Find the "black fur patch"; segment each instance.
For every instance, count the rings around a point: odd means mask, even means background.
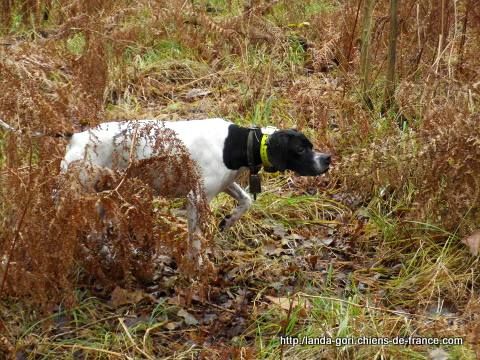
[[[269,160],[273,166],[271,170],[280,171],[291,170],[302,176],[311,176],[320,175],[315,163],[315,154],[312,144],[305,135],[295,130],[279,130],[270,135],[267,142],[267,151]],[[233,124],[229,126],[228,135],[225,140],[223,152],[223,160],[227,168],[234,170],[248,166],[247,151],[247,140],[250,129]],[[254,147],[255,165],[261,165],[260,148],[260,143],[262,135],[261,129],[256,129]]]
[[[312,143],[308,140],[304,134],[294,130],[281,130],[272,134],[268,141],[268,153],[269,159],[273,166],[280,171],[290,170],[294,171],[300,175],[306,176],[313,175],[319,175],[315,168],[314,153]]]
[[[247,140],[250,129],[233,124],[229,126],[227,138],[225,140],[223,152],[223,160],[226,167],[232,170],[238,170],[239,168],[248,166],[247,149]],[[254,165],[261,165],[260,150],[261,130],[256,128],[255,132],[256,132],[253,146],[254,152]]]

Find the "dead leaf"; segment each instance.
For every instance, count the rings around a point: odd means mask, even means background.
[[[296,307],[300,304],[298,300],[299,299],[293,299],[285,297],[280,297],[268,296],[268,295],[264,297],[272,303],[280,307],[282,309],[289,312],[290,306],[292,306],[292,309]],[[305,307],[309,307],[309,305],[305,299],[305,302],[301,302]]]
[[[117,307],[128,304],[134,304],[138,303],[144,299],[152,299],[151,295],[148,294],[140,290],[135,290],[133,291],[127,290],[117,286],[113,291],[111,295],[111,299],[110,302],[112,306]]]
[[[469,236],[461,240],[463,241],[461,242],[468,246],[470,252],[473,256],[477,256],[479,254],[480,246],[480,229],[474,232]]]
[[[280,246],[278,246],[282,244],[276,244],[268,243],[263,246],[263,253],[268,256],[279,256],[286,251],[284,249]]]
[[[165,326],[165,328],[171,331],[172,331],[180,327],[181,323],[179,322],[168,322]]]
[[[171,296],[173,297],[169,297],[166,301],[166,303],[170,305],[174,305],[179,306],[181,303],[178,297],[179,296]]]
[[[312,237],[311,240],[312,242],[317,244],[321,244],[325,246],[329,246],[333,243],[334,239],[333,237],[321,238],[314,236],[316,237]]]
[[[307,261],[311,268],[311,269],[315,269],[315,267],[318,261],[318,255],[310,255],[306,257],[306,261]]]
[[[269,286],[274,289],[278,291],[284,287],[284,281],[286,281],[286,278],[284,277],[282,277],[281,281],[279,281],[271,282]]]
[[[211,91],[207,89],[195,88],[190,90],[185,94],[185,98],[190,100],[195,98],[207,96],[207,95],[211,94]]]
[[[236,278],[238,273],[242,270],[238,267],[234,267],[226,274],[226,278],[231,280]]]
[[[307,239],[309,240],[305,240],[303,243],[303,247],[306,248],[312,248],[313,246],[313,241],[312,243],[311,239]]]
[[[301,235],[295,233],[288,235],[288,239],[295,241],[301,241],[305,240],[305,237]]]
[[[277,236],[277,237],[281,238],[285,237],[285,236],[287,232],[283,224],[278,223],[272,226],[273,231],[273,235]]]
[[[181,309],[180,309],[176,315],[182,317],[187,325],[196,325],[198,324],[198,320],[191,314],[186,311],[187,310]]]
[[[228,309],[230,309],[232,307],[233,303],[234,302],[230,299],[226,301],[221,304],[221,307]]]
[[[203,324],[213,324],[218,318],[217,314],[212,313],[208,313],[204,315],[202,321]]]
[[[444,350],[440,348],[436,348],[438,349],[434,349],[429,352],[429,356],[431,360],[448,360],[449,358],[449,357],[448,353]]]
[[[297,316],[303,318],[307,317],[311,309],[311,305],[309,301],[305,299],[301,301],[297,298],[294,299],[282,297],[277,297],[267,296],[265,297],[274,304],[287,312],[290,310],[290,305],[294,309],[295,307]]]
[[[134,316],[125,318],[124,323],[127,328],[131,328],[143,323],[144,324],[149,322],[150,318],[150,316],[146,315],[143,315],[139,316]]]
[[[237,295],[235,296],[234,301],[235,301],[237,305],[241,305],[241,304],[245,303],[245,302],[247,298],[248,293],[246,290],[242,289],[238,289]]]
[[[330,246],[333,242],[335,240],[331,237],[330,237],[328,238],[327,238],[320,240],[321,243],[326,246]]]

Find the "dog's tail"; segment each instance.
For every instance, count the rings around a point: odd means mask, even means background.
[[[73,132],[61,132],[49,133],[33,132],[31,135],[34,137],[40,137],[47,136],[59,138],[64,138],[69,139],[73,136]],[[22,130],[17,129],[8,124],[2,120],[0,118],[0,126],[2,127],[6,130],[12,132],[19,133],[23,133]]]

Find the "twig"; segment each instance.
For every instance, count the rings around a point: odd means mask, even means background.
[[[145,352],[146,350],[146,342],[149,335],[151,331],[164,325],[169,321],[167,320],[166,320],[152,326],[147,329],[144,335],[143,340],[143,348]]]
[[[189,87],[189,86],[201,81],[205,80],[205,79],[219,75],[224,75],[224,74],[229,72],[229,70],[219,70],[219,71],[211,73],[208,74],[199,78],[193,80],[185,84],[180,85],[175,88],[178,90],[180,90]]]
[[[133,135],[131,147],[130,146],[129,161],[127,167],[123,176],[121,180],[117,186],[114,190],[114,192],[118,192],[119,189],[125,180],[127,175],[128,168],[130,167],[132,160],[133,156],[133,152],[135,148],[137,137],[137,136],[139,125],[137,124]]]
[[[118,319],[121,325],[130,341],[137,351],[138,351],[148,359],[150,360],[154,360],[154,358],[141,349],[134,340],[124,322],[124,318],[122,317]]]
[[[447,63],[448,65],[448,73],[450,78],[453,78],[454,75],[453,72],[454,71],[451,65],[452,63],[453,53],[457,39],[458,18],[457,0],[453,0],[454,12],[454,28],[453,37],[451,41],[451,44],[450,51]]]
[[[363,14],[361,37],[360,67],[361,92],[365,105],[371,110],[373,110],[373,104],[370,98],[370,85],[369,87],[371,60],[370,55],[373,14],[375,6],[375,0],[365,0]]]
[[[223,311],[229,312],[234,314],[237,313],[236,311],[231,309],[225,308],[223,307],[210,302],[205,302],[209,305]]]
[[[347,59],[347,66],[350,62],[351,52],[352,52],[354,39],[355,31],[357,26],[360,10],[362,2],[362,0],[359,0],[358,3],[355,19],[354,24],[350,37],[350,41],[347,53],[346,61]]]
[[[95,352],[98,352],[114,356],[118,358],[125,358],[125,355],[120,353],[107,350],[99,348],[90,347],[76,344],[66,344],[52,343],[47,342],[42,344],[50,345],[62,348],[67,348],[78,349]]]
[[[115,314],[117,315],[114,315],[99,319],[90,323],[84,325],[77,328],[60,333],[55,335],[51,337],[51,339],[55,339],[59,337],[74,333],[81,330],[88,328],[99,323],[114,319],[120,318],[121,317],[125,317],[125,315],[121,315]],[[132,315],[132,317],[136,317],[134,316]]]
[[[462,33],[458,52],[460,55],[460,59],[458,65],[459,66],[463,66],[464,56],[464,49],[466,41],[466,35],[468,23],[468,19],[471,6],[471,0],[468,0],[465,9],[465,13],[462,26]]]
[[[32,198],[31,184],[32,182],[32,166],[33,150],[31,140],[30,143],[29,166],[29,177],[27,187],[28,194],[27,196],[27,200],[20,218],[15,230],[14,236],[12,242],[7,258],[2,280],[0,287],[0,299],[2,296],[3,292],[6,281],[7,278],[12,256],[16,246],[19,236],[21,227],[22,227],[27,211],[29,208],[30,202]]]
[[[289,301],[289,309],[288,309],[286,321],[284,323],[282,327],[282,333],[285,337],[286,333],[286,330],[290,321],[294,302],[292,298],[290,298]],[[280,349],[280,356],[281,360],[285,359],[284,358],[284,345],[282,342]]]
[[[390,29],[388,49],[388,64],[386,78],[386,82],[384,96],[384,106],[385,112],[389,110],[392,106],[394,101],[395,83],[395,77],[397,50],[398,24],[398,0],[390,0]]]

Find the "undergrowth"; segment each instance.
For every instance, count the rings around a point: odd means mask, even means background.
[[[455,360],[479,356],[478,297],[478,258],[471,256],[460,240],[477,229],[480,216],[478,174],[480,170],[478,53],[480,14],[473,0],[441,1],[402,0],[399,9],[399,29],[394,106],[386,111],[383,107],[389,30],[389,0],[377,1],[373,11],[368,94],[363,94],[360,67],[362,1],[305,0],[292,2],[278,0],[120,1],[13,1],[1,3],[0,57],[0,118],[22,132],[15,134],[0,132],[0,278],[2,285],[0,312],[0,351],[25,358],[244,358],[345,359],[428,358],[436,346],[281,346],[279,335],[329,337],[459,336],[465,340],[464,346],[441,347]],[[247,215],[230,231],[221,235],[214,224],[233,207],[230,200],[220,195],[204,213],[205,253],[213,263],[198,273],[182,256],[188,252],[186,228],[179,202],[153,196],[147,179],[128,180],[117,192],[87,196],[67,185],[58,204],[59,166],[66,142],[60,139],[35,137],[36,132],[51,134],[83,130],[110,119],[162,119],[205,118],[222,116],[242,125],[294,127],[304,132],[320,149],[334,153],[333,171],[326,177],[305,180],[292,174],[264,174],[264,192]],[[115,215],[115,224],[101,223],[93,210],[102,200]],[[182,179],[194,188],[197,177],[192,163]],[[143,167],[129,170],[143,175]],[[121,173],[107,181],[121,181]],[[107,253],[118,253],[114,263]]]

